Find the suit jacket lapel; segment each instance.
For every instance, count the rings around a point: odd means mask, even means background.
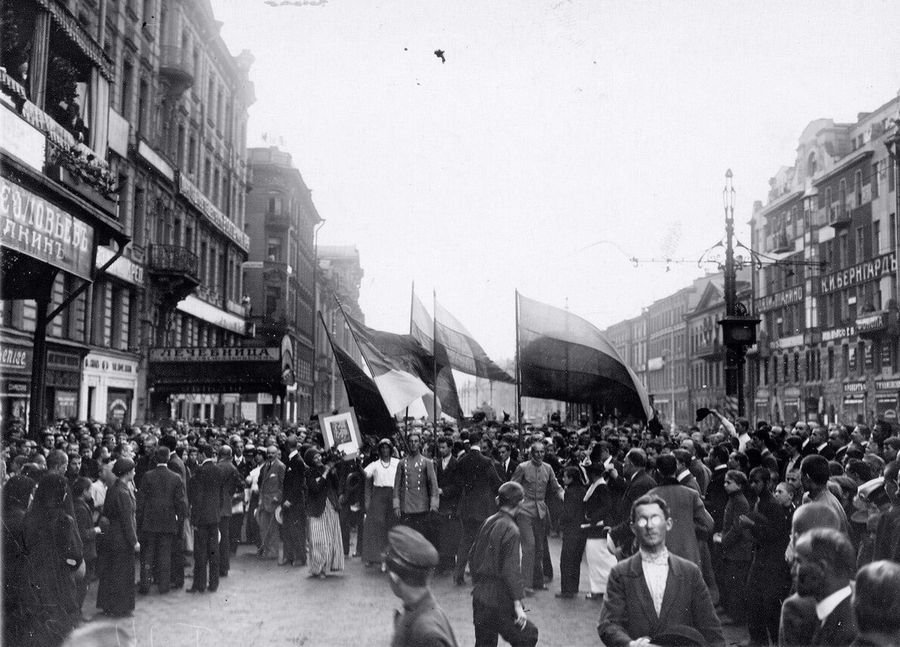
[[[640,592],[639,598],[644,612],[651,622],[652,628],[651,635],[655,634],[659,623],[659,617],[656,612],[652,599],[652,596],[644,576],[640,554],[636,554],[632,559],[634,560],[632,565],[631,572],[632,577],[637,578],[637,585]]]
[[[669,567],[660,614],[660,621],[667,616],[677,596],[678,591],[683,584],[681,581],[682,577],[681,569],[676,566],[670,556],[668,563]]]

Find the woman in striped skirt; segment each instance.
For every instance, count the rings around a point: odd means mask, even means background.
[[[308,494],[307,510],[309,525],[309,552],[308,561],[311,577],[325,578],[330,571],[342,571],[344,567],[344,558],[339,516],[338,487],[338,479],[334,464],[330,459],[327,465],[323,463],[321,451],[316,448],[310,448],[304,455],[304,459],[309,467],[306,475]]]

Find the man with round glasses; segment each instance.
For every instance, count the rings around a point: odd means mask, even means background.
[[[666,547],[666,535],[673,525],[667,502],[657,495],[649,494],[636,499],[631,510],[631,528],[639,547],[638,553],[614,566],[610,574],[598,628],[600,637],[606,647],[646,647],[651,644],[693,644],[723,647],[725,643],[723,632],[701,572],[696,564],[670,553]]]

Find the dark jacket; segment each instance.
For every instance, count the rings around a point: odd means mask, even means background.
[[[328,474],[323,476],[324,467],[309,466],[306,470],[306,486],[308,493],[306,509],[308,517],[319,517],[325,512],[326,500],[330,498],[333,506],[338,510],[338,475],[335,469],[330,470]]]
[[[851,603],[852,596],[848,596],[834,609],[816,629],[812,637],[811,646],[843,647],[853,642],[859,633]]]
[[[640,553],[615,565],[610,574],[603,606],[601,610],[598,634],[606,647],[626,647],[631,640],[646,636],[653,638],[682,626],[687,626],[699,632],[710,647],[724,647],[725,641],[721,626],[699,567],[695,564],[669,553],[669,569],[660,614],[656,613],[648,588],[645,582]]]
[[[118,478],[109,489],[105,498],[102,516],[109,520],[109,529],[104,529],[103,542],[104,548],[114,552],[131,552],[138,542],[135,513],[135,499],[127,484]]]
[[[630,546],[633,538],[630,522],[631,508],[635,501],[656,486],[656,482],[644,469],[640,469],[630,477],[621,477],[612,483],[614,491],[622,491],[616,510],[616,525],[612,527],[610,532],[617,547],[623,547]]]
[[[439,513],[446,515],[455,515],[457,510],[460,496],[460,489],[458,483],[458,462],[456,458],[451,456],[445,469],[443,466],[443,461],[440,457],[434,458],[434,465],[439,488],[440,490]]]
[[[590,486],[585,491],[587,497],[584,502],[584,519],[582,527],[583,535],[589,539],[606,538],[611,523],[615,517],[615,510],[616,502],[607,484],[601,483],[587,496]]]
[[[514,473],[519,462],[510,457],[508,466],[505,469],[499,460],[495,462],[495,467],[498,474],[503,482],[507,482],[511,480]]]
[[[747,515],[750,511],[750,506],[745,495],[739,492],[730,496],[725,511],[722,534],[722,554],[725,559],[737,561],[751,561],[753,543],[752,534],[740,524],[739,519],[741,515]]]
[[[394,631],[391,647],[456,647],[457,643],[449,620],[429,590],[422,599],[395,616]]]
[[[191,487],[189,495],[191,510],[191,522],[194,526],[218,524],[219,523],[223,486],[222,472],[212,458],[201,464],[196,473],[191,480]]]
[[[283,485],[283,501],[289,501],[292,507],[300,507],[297,509],[302,509],[305,504],[307,488],[306,476],[308,468],[299,451],[286,461]]]
[[[562,511],[560,518],[560,528],[563,533],[581,533],[581,524],[585,522],[584,507],[584,498],[587,487],[576,481],[565,487]]]
[[[149,532],[175,534],[179,531],[185,515],[183,483],[181,477],[164,465],[158,465],[145,473],[137,494],[137,527],[139,533]]]
[[[724,487],[725,475],[728,469],[718,469],[713,471],[706,493],[704,501],[707,510],[714,520],[713,533],[717,532],[721,532],[724,520],[724,513],[728,500],[728,495]]]
[[[97,558],[97,533],[95,524],[93,522],[93,506],[80,497],[74,501],[75,519],[78,530],[83,546],[83,556],[85,560],[93,560]]]
[[[673,479],[665,479],[661,485],[651,490],[649,494],[657,494],[668,503],[673,524],[666,536],[666,545],[669,551],[699,565],[701,557],[696,532],[707,533],[711,531],[714,521],[705,508],[700,496],[696,490],[679,484]]]
[[[464,521],[481,522],[496,511],[495,497],[502,482],[491,459],[484,456],[477,449],[469,449],[465,455],[459,460],[457,473],[461,494],[458,509],[458,515]]]
[[[220,510],[220,517],[231,517],[233,504],[236,497],[240,500],[242,498],[244,489],[244,483],[237,468],[230,460],[217,462],[217,467],[220,471],[222,476],[222,494]]]
[[[501,510],[487,519],[481,527],[470,552],[470,566],[474,587],[472,595],[474,599],[484,605],[498,608],[504,613],[512,613],[514,601],[524,599],[524,582],[521,571],[520,554],[520,533],[515,519],[507,513]]]

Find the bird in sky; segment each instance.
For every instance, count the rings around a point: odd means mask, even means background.
[[[434,55],[439,58],[442,62],[443,63],[441,64],[446,63],[445,54],[444,50],[440,49],[438,49],[434,51]]]

